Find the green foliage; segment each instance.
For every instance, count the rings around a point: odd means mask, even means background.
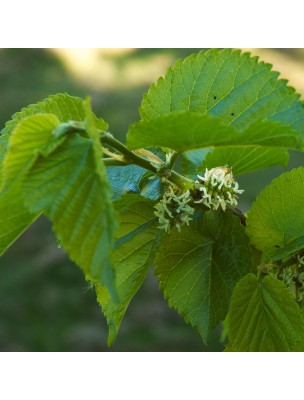
[[[232,168],[234,176],[242,175],[245,174],[272,166],[277,165],[281,165],[283,168],[287,166],[289,155],[287,150],[283,148],[248,146],[241,146],[237,147],[224,148],[220,147],[208,154],[202,165],[198,168],[198,172],[204,172],[206,168],[210,169],[220,165],[228,165]]]
[[[55,95],[50,96],[44,100],[35,104],[29,105],[13,115],[10,121],[5,124],[5,127],[2,131],[2,138],[8,138],[18,123],[24,118],[33,114],[42,113],[54,114],[62,122],[67,122],[71,120],[78,121],[83,121],[85,118],[85,111],[83,105],[83,100],[80,98],[59,93]],[[97,124],[98,128],[104,130],[108,129],[108,124],[101,118],[99,118]]]
[[[236,129],[233,125],[226,126],[221,119],[190,111],[181,111],[159,116],[151,120],[144,120],[134,124],[130,127],[127,138],[128,149],[132,150],[144,147],[148,147],[155,146],[168,148],[174,150],[179,153],[191,150],[216,146],[242,146],[247,145],[274,146],[294,148],[303,148],[303,140],[298,133],[289,126],[272,120],[256,122],[241,130]]]
[[[57,117],[51,114],[44,114],[42,115],[36,115],[25,118],[17,125],[10,139],[8,152],[4,160],[3,166],[2,189],[5,191],[18,180],[22,180],[30,168],[32,167],[40,153],[46,155],[62,143],[65,139],[64,137],[57,139],[52,133],[59,123],[60,122]]]
[[[247,226],[247,232],[253,245],[267,254],[272,253],[277,249],[283,249],[292,242],[303,236],[304,216],[303,210],[304,194],[304,167],[287,172],[276,178],[259,194],[252,208],[248,213]]]
[[[237,218],[229,213],[209,211],[202,215],[198,215],[189,227],[185,227],[179,232],[175,230],[163,240],[155,260],[155,272],[159,279],[160,285],[170,306],[176,308],[181,315],[193,326],[197,328],[206,343],[210,333],[225,316],[228,310],[231,294],[236,282],[251,269],[252,262],[248,239],[245,234],[244,229]]]
[[[289,155],[287,150],[283,148],[255,146],[250,145],[250,146],[226,147],[220,147],[213,149],[194,150],[183,154],[182,167],[184,174],[192,176],[204,172],[206,168],[210,169],[215,167],[228,165],[232,168],[234,176],[236,176],[245,174],[272,166],[279,165],[283,167],[287,166]]]
[[[189,177],[195,177],[195,175],[197,175],[199,167],[201,166],[206,157],[212,150],[210,147],[209,149],[205,149],[195,150],[183,153],[182,156],[181,167],[183,174],[184,174]]]
[[[29,209],[33,212],[43,212],[52,220],[54,229],[70,256],[89,276],[109,286],[113,292],[114,288],[110,257],[109,258],[114,240],[114,233],[117,227],[116,218],[111,201],[111,194],[110,187],[106,180],[106,174],[100,157],[101,151],[96,155],[93,139],[85,138],[77,134],[67,139],[64,144],[47,157],[40,156],[29,173],[23,185],[23,196]]]
[[[0,142],[0,177],[3,181],[3,169],[7,172],[5,168],[1,168],[6,153],[7,153],[10,136],[19,123],[25,118],[32,115],[44,113],[53,114],[50,118],[50,123],[66,122],[70,120],[75,120],[82,121],[85,117],[85,113],[82,99],[64,94],[58,94],[50,96],[44,100],[35,104],[30,105],[13,115],[11,120],[6,123],[5,128],[1,131]],[[33,214],[24,206],[20,190],[20,181],[12,188],[4,193],[1,188],[0,201],[0,255],[4,252],[38,216],[38,213]],[[19,156],[19,151],[23,152],[23,161],[28,162],[28,167],[35,158],[30,153],[39,149],[39,142],[45,140],[45,144],[51,137],[50,131],[41,137],[41,126],[39,129],[39,119],[30,119],[31,123],[27,122],[19,128],[19,131],[25,129],[24,135],[20,134],[16,135],[18,142],[13,144],[16,146],[9,157],[20,163]],[[108,125],[100,118],[98,122],[99,129],[107,129]],[[27,135],[31,135],[33,141],[29,147],[24,144],[29,143]],[[28,126],[35,121],[31,132],[31,126]],[[54,129],[56,125],[52,125],[49,129]],[[25,166],[24,172],[27,167]]]
[[[234,291],[232,298],[228,316],[229,332],[229,343],[226,349],[228,351],[292,351],[297,343],[303,339],[304,329],[304,321],[299,307],[294,300],[291,294],[284,284],[271,276],[267,276],[261,280],[257,279],[254,274],[248,274],[238,283]]]
[[[4,252],[9,245],[18,238],[23,231],[39,216],[40,212],[30,212],[24,205],[22,197],[22,182],[24,177],[27,172],[35,162],[40,151],[47,150],[46,146],[56,146],[62,141],[52,140],[52,130],[60,123],[55,115],[45,114],[25,118],[17,125],[11,138],[8,152],[6,157],[3,162],[3,169],[1,178],[0,213],[1,218],[0,223],[1,230],[0,241],[0,254]]]
[[[179,61],[145,95],[140,108],[141,120],[129,126],[126,146],[109,133],[107,123],[92,112],[89,98],[84,100],[64,94],[53,95],[14,114],[0,134],[0,255],[42,213],[51,220],[56,235],[69,255],[83,269],[87,280],[94,284],[98,300],[109,326],[108,345],[113,344],[129,304],[139,290],[152,264],[167,302],[190,324],[197,329],[206,344],[215,328],[224,320],[229,333],[228,351],[290,351],[303,348],[304,339],[304,318],[292,289],[282,277],[286,268],[294,267],[293,284],[302,294],[304,255],[304,168],[299,168],[278,177],[260,193],[247,216],[236,207],[238,198],[243,192],[233,177],[275,165],[287,166],[288,149],[304,150],[304,107],[298,96],[268,65],[237,51],[225,49],[202,52]],[[205,173],[209,176],[196,181],[196,175]]]
[[[119,166],[107,167],[107,176],[112,188],[113,192],[113,200],[118,199],[126,194],[140,194],[144,197],[150,198],[151,200],[155,200],[163,194],[163,189],[159,178],[151,179],[153,174],[138,166],[134,165],[129,165],[121,167]]]
[[[271,119],[287,124],[297,131],[304,133],[304,108],[293,88],[286,86],[287,81],[278,79],[279,73],[271,71],[271,65],[259,62],[257,57],[251,58],[249,53],[242,54],[239,50],[231,50],[227,49],[221,50],[213,49],[206,52],[202,51],[176,63],[167,73],[165,77],[158,80],[157,84],[150,87],[149,92],[145,95],[139,111],[143,120],[153,119],[165,114],[169,114],[176,111],[193,111],[219,118],[226,125],[232,125],[238,129],[242,130],[258,121]]]
[[[122,202],[116,206],[119,208],[120,226],[116,234],[112,260],[116,278],[116,285],[119,298],[119,302],[114,302],[108,292],[107,288],[99,284],[95,285],[97,295],[97,299],[107,319],[109,327],[109,333],[108,344],[111,345],[117,336],[119,327],[128,306],[130,302],[138,290],[146,276],[155,252],[155,248],[159,240],[159,232],[157,232],[157,220],[154,214],[153,203],[143,199],[139,196],[135,195],[125,195]]]
[[[21,188],[20,190],[20,185],[16,185],[8,191],[5,194],[1,193],[0,198],[0,255],[2,255],[13,242],[37,219],[38,215],[37,213],[34,214],[28,211],[28,210],[24,205],[23,200],[20,196]]]

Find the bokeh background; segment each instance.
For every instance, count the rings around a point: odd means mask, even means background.
[[[69,260],[62,249],[57,248],[55,236],[47,219],[42,217],[30,227],[0,259],[0,351],[222,351],[223,345],[220,340],[221,325],[214,333],[208,346],[204,346],[197,332],[187,325],[175,311],[168,308],[151,269],[147,279],[128,309],[116,342],[110,349],[106,346],[107,330],[106,322],[96,301],[94,292],[85,281],[82,272]],[[41,100],[52,94],[63,92],[82,97],[90,95],[96,115],[101,116],[110,123],[110,129],[118,138],[123,139],[130,123],[139,119],[138,109],[143,94],[153,82],[179,59],[201,49],[0,49],[0,130],[13,113],[30,104]],[[274,69],[281,72],[281,77],[287,79],[303,97],[304,93],[304,49],[243,49],[274,65]],[[276,176],[285,171],[282,167],[274,167],[262,172],[249,174],[239,179],[240,187],[245,188],[245,194],[240,205],[243,211],[247,211],[258,192]],[[304,164],[304,154],[292,151],[288,169]]]

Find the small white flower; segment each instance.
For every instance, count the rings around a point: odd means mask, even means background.
[[[237,203],[237,198],[236,194],[242,194],[245,190],[240,190],[238,183],[234,179],[231,168],[225,167],[217,167],[210,170],[206,169],[204,176],[197,175],[198,179],[195,182],[195,188],[201,195],[201,197],[196,199],[194,203],[202,203],[208,207],[217,210],[220,206],[224,212],[229,204],[236,207]]]
[[[177,189],[173,189],[173,187],[169,186],[166,191],[162,198],[155,206],[155,210],[154,214],[159,218],[159,228],[169,232],[172,225],[175,225],[179,231],[184,224],[188,224],[192,220],[191,216],[195,210],[188,204],[192,199],[189,190],[182,192]]]

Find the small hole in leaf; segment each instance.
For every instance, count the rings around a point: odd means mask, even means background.
[[[215,96],[212,98],[215,100],[218,98]]]
[[[233,112],[232,111],[231,116],[234,116],[236,114]]]

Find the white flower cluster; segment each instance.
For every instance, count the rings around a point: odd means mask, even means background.
[[[168,186],[163,197],[155,206],[156,211],[154,213],[159,219],[159,228],[169,232],[172,225],[175,225],[179,231],[184,224],[188,224],[193,219],[189,216],[193,215],[194,209],[186,203],[192,200],[189,190],[183,193],[180,191],[176,191],[172,186]]]
[[[202,176],[198,175],[199,180],[195,180],[195,189],[200,192],[200,198],[193,201],[196,203],[202,203],[208,207],[216,210],[220,207],[225,211],[228,204],[235,206],[237,205],[237,194],[240,194],[244,192],[244,190],[240,190],[238,183],[234,179],[231,169],[227,167],[217,167],[210,170],[206,169],[205,174]]]

